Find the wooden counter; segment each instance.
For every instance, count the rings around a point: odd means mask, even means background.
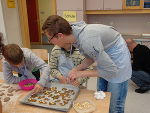
[[[10,105],[11,106],[7,105],[7,111],[12,111],[16,113],[64,113],[62,112],[61,112],[53,110],[40,107],[27,105],[23,104],[22,104],[18,101],[28,94],[28,92],[22,91],[22,95],[15,101],[17,102],[14,102],[14,107],[10,107],[12,106]],[[79,96],[78,95],[77,99],[87,98],[91,100],[95,103],[97,107],[96,106],[96,111],[92,113],[109,113],[109,109],[110,97],[110,93],[107,92],[106,94],[106,98],[103,100],[98,100],[94,99],[93,95],[94,91],[83,89],[81,89]],[[75,113],[77,112],[73,109],[75,108],[71,108],[69,112],[67,113]],[[8,112],[2,112],[5,113],[10,113]]]
[[[25,97],[29,92],[30,91],[22,91],[22,90],[18,92],[14,95],[14,97],[12,96],[11,102],[7,102],[3,103],[3,113],[11,113],[9,112],[16,113],[65,113],[63,112],[53,110],[40,107],[36,106],[32,106],[24,104],[22,104],[18,101],[21,99]],[[85,89],[81,89],[78,97],[76,98],[79,99],[86,98],[91,100],[92,102],[96,104],[96,111],[92,113],[109,113],[110,96],[110,93],[108,92],[106,92],[106,96],[105,99],[101,100],[96,100],[93,95],[94,95],[94,91]],[[77,112],[73,109],[75,108],[72,108],[66,113],[75,113]],[[1,83],[4,81],[0,80]],[[18,86],[17,84],[16,86]]]
[[[106,94],[106,98],[103,100],[96,100],[93,96],[94,91],[83,89],[81,89],[79,96],[78,95],[77,99],[87,98],[91,100],[95,103],[97,107],[96,106],[96,111],[92,113],[109,113],[110,96],[110,93],[107,92]],[[17,100],[16,107],[16,112],[14,113],[22,113],[20,112],[27,113],[64,113],[62,112],[52,110],[39,107],[33,106],[22,104],[18,101],[28,94],[28,92],[24,92],[22,96]],[[72,107],[68,113],[76,113],[76,112]]]

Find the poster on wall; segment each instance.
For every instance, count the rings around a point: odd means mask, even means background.
[[[63,18],[67,20],[69,22],[76,22],[77,21],[76,12],[77,11],[63,11]]]
[[[7,0],[7,7],[10,8],[15,8],[15,0]]]

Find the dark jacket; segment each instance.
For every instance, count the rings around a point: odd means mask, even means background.
[[[132,66],[133,70],[137,71],[140,70],[144,71],[150,74],[150,50],[147,46],[138,44],[133,50],[133,62]]]

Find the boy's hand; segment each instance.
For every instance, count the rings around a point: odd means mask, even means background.
[[[58,78],[60,83],[67,84],[67,80],[65,76],[59,76]]]
[[[74,68],[69,72],[68,77],[70,80],[70,81],[74,81],[76,79],[78,70],[75,68]]]
[[[82,73],[84,71],[79,71],[75,68],[71,70],[68,75],[68,80],[69,78],[70,82],[74,82],[76,79],[84,76]]]
[[[76,80],[73,81],[69,84],[75,85],[73,86],[79,87],[80,84],[81,83]]]
[[[42,92],[43,88],[40,84],[36,84],[32,92],[32,93],[36,94],[37,93]]]

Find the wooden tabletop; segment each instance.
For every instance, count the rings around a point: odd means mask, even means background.
[[[96,104],[96,111],[92,113],[109,113],[110,96],[110,93],[106,92],[106,98],[102,100],[97,100],[93,97],[94,91],[83,89],[81,89],[79,96],[76,98],[79,99],[86,98],[90,100],[94,103]],[[16,100],[15,105],[16,103],[15,107],[16,105],[15,113],[64,113],[62,112],[53,110],[39,107],[35,106],[25,105],[26,104],[22,104],[18,101],[21,99],[26,96],[29,92],[25,91],[22,91],[22,95],[18,98],[18,100]],[[71,108],[68,113],[75,113],[77,112],[73,109],[75,108]],[[8,109],[10,108],[9,106]],[[12,110],[7,110],[10,111]]]
[[[20,91],[14,95],[16,97],[12,97],[12,101],[4,104],[3,102],[3,112],[1,113],[10,113],[11,110],[14,113],[65,113],[63,112],[62,112],[54,110],[44,108],[36,106],[32,106],[24,104],[21,104],[20,101],[22,99],[30,93],[30,91],[24,91],[22,90]],[[96,107],[96,110],[93,112],[91,113],[109,113],[109,109],[110,99],[111,94],[109,92],[105,92],[106,96],[103,100],[96,100],[94,97],[94,92],[93,90],[81,89],[79,94],[77,98],[77,100],[84,99],[82,98],[90,100],[94,103],[95,103]],[[75,113],[77,112],[73,109],[75,108],[72,108],[66,113]],[[0,83],[3,83],[3,80],[0,80]],[[18,86],[17,83],[16,85]]]
[[[33,53],[34,53],[39,57],[45,61],[48,62],[48,50],[46,49],[31,49]]]

